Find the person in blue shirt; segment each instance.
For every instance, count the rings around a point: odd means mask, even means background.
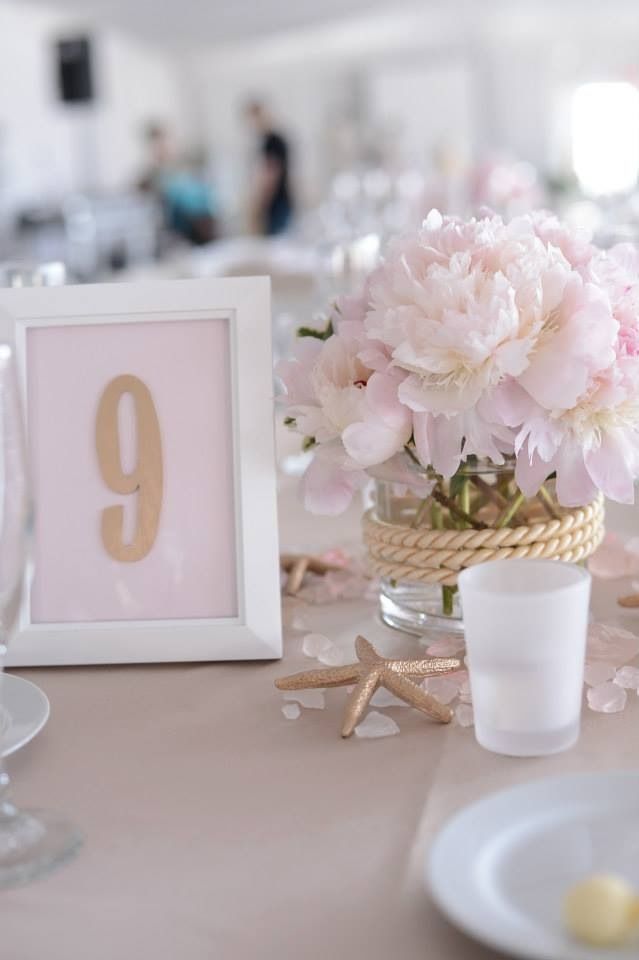
[[[160,190],[168,226],[172,231],[195,245],[201,245],[213,241],[218,236],[216,203],[211,186],[201,171],[200,163],[164,172],[160,178]]]
[[[138,182],[139,189],[152,193],[161,207],[166,227],[173,233],[195,245],[202,245],[210,242],[218,237],[218,214],[216,198],[204,170],[204,158],[199,152],[182,162],[177,161],[168,130],[160,124],[150,123],[145,130],[145,139],[149,153],[149,162],[146,170]]]

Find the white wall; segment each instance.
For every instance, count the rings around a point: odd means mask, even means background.
[[[91,24],[46,8],[0,1],[0,215],[48,199],[54,200],[71,190],[91,187],[102,189],[122,187],[134,179],[142,161],[141,126],[149,118],[165,120],[185,136],[181,60],[114,30],[91,30]],[[88,29],[95,38],[95,67],[98,98],[95,106],[64,105],[57,100],[53,43],[57,37]]]
[[[465,156],[474,148],[474,116],[472,96],[473,75],[466,57],[454,54],[450,56],[434,58],[422,57],[380,65],[370,70],[367,85],[368,102],[367,111],[380,135],[394,142],[386,145],[385,153],[405,167],[428,169],[441,149],[457,149]]]
[[[139,171],[143,153],[141,146],[140,133],[148,119],[164,121],[174,132],[179,144],[190,140],[189,115],[185,101],[180,59],[142,44],[120,33],[109,31],[100,36],[99,52],[103,85],[97,120],[100,186],[108,189],[117,188],[130,183]]]
[[[249,96],[258,96],[269,104],[278,125],[288,132],[292,142],[300,196],[303,204],[311,205],[322,198],[330,175],[339,164],[340,149],[345,151],[345,128],[363,120],[368,96],[368,73],[378,54],[384,57],[409,44],[423,45],[423,35],[411,36],[403,16],[370,16],[352,21],[294,31],[264,40],[214,47],[191,58],[186,68],[201,129],[215,161],[215,170],[226,213],[234,218],[240,216],[249,181],[248,172],[253,141],[242,120],[241,107]],[[437,30],[433,19],[430,36],[448,36],[445,16]]]
[[[382,113],[387,128],[403,127],[407,158],[418,155],[420,142],[425,143],[424,159],[439,134],[465,135],[476,161],[492,153],[530,161],[543,170],[556,174],[570,173],[569,101],[577,84],[606,76],[639,81],[639,5],[612,0],[609,6],[574,2],[559,3],[542,0],[430,4],[408,11],[402,7],[385,16],[370,14],[352,22],[300,30],[266,40],[213,48],[194,57],[188,67],[203,131],[218,156],[221,186],[231,204],[245,172],[247,146],[237,109],[246,93],[262,93],[297,140],[297,162],[303,174],[306,197],[321,196],[332,164],[335,128],[344,104],[359,106],[359,115],[374,124]],[[405,93],[392,77],[402,73],[409,82]]]

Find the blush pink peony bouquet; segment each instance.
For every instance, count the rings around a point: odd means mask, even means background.
[[[555,478],[558,503],[570,507],[588,504],[599,491],[614,500],[630,504],[639,467],[639,254],[628,244],[604,252],[592,245],[588,236],[567,230],[554,216],[542,212],[505,221],[494,215],[465,221],[431,212],[418,232],[390,242],[382,265],[371,274],[360,297],[341,297],[330,310],[326,331],[301,330],[294,358],[279,365],[278,372],[286,388],[286,424],[303,436],[303,446],[316,452],[304,478],[304,500],[310,511],[337,514],[348,506],[354,491],[383,465],[399,477],[419,467],[442,478],[453,478],[468,463],[484,458],[495,464],[513,463],[515,481],[523,496],[532,498],[550,476]]]

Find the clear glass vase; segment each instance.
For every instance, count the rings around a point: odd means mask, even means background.
[[[511,527],[559,518],[563,512],[556,499],[554,480],[548,480],[535,498],[527,499],[519,491],[514,478],[514,462],[510,459],[500,466],[488,461],[473,460],[463,465],[453,478],[446,480],[431,471],[425,471],[407,458],[397,471],[378,471],[374,480],[372,516],[383,524],[418,532],[432,530],[462,530]],[[455,583],[426,582],[407,576],[380,575],[380,615],[387,625],[423,637],[433,632],[463,633],[462,611]],[[396,565],[401,569],[401,558]]]

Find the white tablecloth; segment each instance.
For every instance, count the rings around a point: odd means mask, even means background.
[[[389,960],[494,960],[495,954],[466,939],[441,918],[422,889],[422,867],[434,831],[461,805],[496,788],[559,772],[637,767],[639,700],[633,695],[624,714],[604,716],[585,711],[582,736],[575,750],[547,759],[518,760],[493,755],[476,746],[471,729],[437,726],[412,709],[389,709],[401,727],[400,735],[377,740],[339,739],[344,690],[327,691],[325,710],[304,710],[296,722],[285,719],[273,679],[310,665],[301,652],[302,632],[287,630],[283,663],[261,663],[17,670],[45,688],[52,702],[51,720],[36,740],[10,760],[17,801],[67,811],[86,832],[86,845],[78,859],[43,881],[0,895],[0,956],[5,960],[249,960]],[[305,516],[288,479],[282,489],[282,546],[323,548],[357,538],[358,506],[343,519],[315,519]],[[372,604],[360,600],[307,609],[304,614],[309,627],[342,637],[373,623]],[[620,615],[613,602],[619,586],[595,585],[595,615],[639,626],[639,612]],[[612,525],[638,529],[635,510],[614,510]],[[417,642],[406,640],[400,646],[418,651]]]

